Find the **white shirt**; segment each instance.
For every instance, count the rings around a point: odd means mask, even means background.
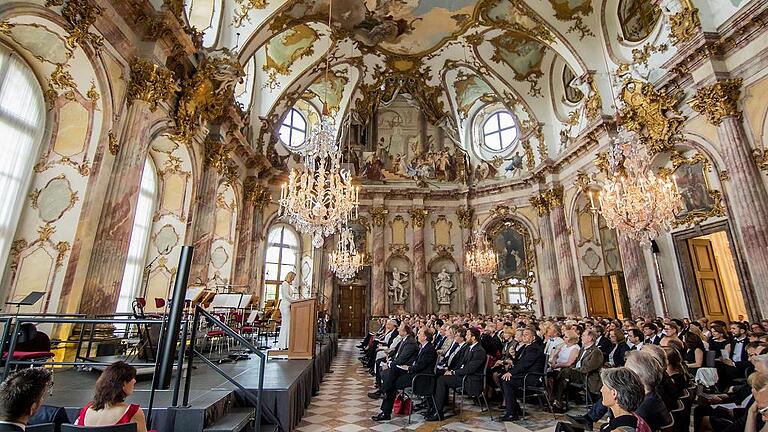
[[[549,357],[550,354],[554,352],[554,350],[563,345],[564,344],[564,340],[560,337],[553,337],[548,339],[547,340],[547,341],[544,348],[544,353]]]
[[[581,367],[581,363],[586,353],[589,348],[595,345],[594,342],[592,345],[586,346],[583,349],[575,366],[577,368]]]
[[[742,354],[743,346],[746,341],[746,337],[740,340],[736,339],[736,343],[734,345],[734,351],[732,354],[732,361],[737,362],[743,361],[742,360]]]
[[[574,344],[570,346],[566,345],[561,347],[556,359],[556,363],[561,364],[566,363],[569,359],[573,351],[577,351],[580,348],[578,344]]]

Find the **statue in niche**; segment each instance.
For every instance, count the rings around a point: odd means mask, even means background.
[[[448,273],[446,268],[443,268],[440,273],[436,276],[434,280],[438,303],[440,305],[451,305],[451,296],[456,290],[452,281],[452,277],[450,273]]]
[[[406,281],[407,283],[408,274],[404,272],[400,272],[397,267],[394,267],[392,271],[392,277],[389,288],[389,294],[393,299],[393,303],[397,305],[403,305],[407,297],[407,291],[405,285]]]

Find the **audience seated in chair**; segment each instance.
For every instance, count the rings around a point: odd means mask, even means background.
[[[501,385],[503,392],[506,411],[500,421],[513,421],[518,420],[522,412],[516,398],[515,392],[522,388],[524,383],[533,387],[542,377],[528,374],[543,374],[546,359],[541,345],[534,342],[536,333],[534,329],[530,328],[523,329],[522,341],[523,347],[519,350],[519,354],[514,363],[501,377]]]
[[[596,344],[597,336],[595,330],[585,330],[581,337],[582,343],[582,347],[577,360],[573,366],[563,369],[557,377],[554,383],[553,406],[557,411],[565,411],[563,397],[569,383],[586,384],[586,391],[593,393],[597,393],[600,389],[601,385],[599,376],[596,372],[601,368],[604,362],[604,357],[602,352]]]
[[[432,412],[428,412],[427,421],[439,421],[444,419],[443,409],[447,402],[448,391],[451,387],[455,389],[464,386],[472,386],[482,388],[484,384],[483,379],[483,374],[487,360],[487,356],[485,351],[479,343],[480,337],[480,331],[474,327],[470,327],[466,334],[466,342],[469,347],[464,355],[460,366],[454,370],[449,369],[437,380],[435,396],[435,410]]]
[[[51,372],[42,368],[30,368],[20,370],[9,375],[0,386],[0,432],[13,431],[24,431],[30,418],[36,413],[43,404],[45,397],[49,394],[50,388],[53,384]]]
[[[612,413],[610,421],[601,428],[601,432],[609,432],[613,431],[630,432],[647,430],[649,425],[643,426],[644,418],[635,414],[645,399],[644,387],[639,378],[633,371],[625,367],[616,368],[608,368],[601,371],[600,378],[603,384],[600,391],[602,400]]]
[[[83,426],[104,426],[131,423],[136,423],[138,432],[146,432],[147,428],[144,414],[139,405],[125,403],[125,399],[133,393],[136,380],[136,369],[124,361],[118,361],[106,368],[97,380],[94,395],[94,400],[86,405],[80,412],[75,424]]]
[[[388,354],[386,358],[378,360],[377,375],[376,381],[380,384],[380,388],[375,392],[367,394],[370,397],[376,399],[383,396],[385,392],[384,379],[389,379],[394,383],[397,379],[398,374],[404,371],[397,366],[411,365],[419,352],[419,345],[410,326],[404,322],[401,323],[398,331],[400,340],[395,351]]]
[[[382,385],[381,390],[385,396],[381,406],[381,413],[371,418],[375,421],[382,421],[391,419],[391,415],[397,391],[410,387],[415,376],[421,374],[425,374],[432,375],[437,359],[437,353],[432,343],[433,335],[431,331],[426,328],[422,328],[418,334],[418,343],[419,347],[415,358],[410,363],[396,364],[397,358],[388,369],[382,373]],[[408,358],[413,357],[409,353]],[[410,342],[404,345],[409,346]]]

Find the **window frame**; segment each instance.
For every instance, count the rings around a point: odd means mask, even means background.
[[[489,115],[484,118],[480,126],[481,138],[481,144],[482,150],[495,154],[506,152],[518,142],[520,135],[520,130],[515,116],[508,110],[499,109],[494,111]],[[514,129],[515,133],[515,137],[508,145],[504,145],[503,139],[503,133]],[[494,148],[488,145],[487,139],[491,136],[498,136],[499,144],[499,148]],[[507,127],[501,127],[501,115],[508,115],[512,121],[512,125]],[[496,126],[498,128],[491,132],[487,132],[486,127],[490,121],[496,119]]]
[[[295,107],[293,107],[285,114],[278,130],[278,135],[281,142],[289,149],[295,150],[304,146],[307,141],[309,133],[309,122],[307,116]],[[303,138],[300,143],[295,146],[291,144],[294,131],[302,132]],[[298,115],[304,123],[304,130],[294,126],[294,115]],[[289,129],[288,142],[283,139],[282,132],[284,127]],[[286,122],[290,119],[290,123]]]
[[[285,224],[279,224],[270,228],[267,237],[267,242],[264,254],[263,265],[264,263],[263,274],[264,279],[263,283],[261,304],[265,304],[267,300],[275,300],[276,303],[280,298],[280,292],[279,288],[282,281],[280,278],[282,267],[288,267],[292,271],[298,275],[301,255],[301,238],[298,233],[292,226]],[[284,250],[292,250],[294,253],[294,259],[293,263],[284,262],[284,258],[283,254]],[[269,261],[269,251],[274,247],[278,248],[277,262]],[[277,265],[277,274],[272,278],[268,277],[267,270],[270,265]],[[296,245],[287,244],[285,241],[286,231],[294,237]],[[278,230],[280,230],[279,238],[273,241],[273,235]],[[274,289],[274,293],[268,296],[268,292]]]

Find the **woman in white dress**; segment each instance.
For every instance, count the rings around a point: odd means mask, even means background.
[[[289,272],[280,287],[280,293],[281,299],[280,303],[281,323],[276,349],[284,350],[288,348],[290,329],[290,313],[291,303],[299,300],[293,294],[291,285],[296,276],[294,272]]]

